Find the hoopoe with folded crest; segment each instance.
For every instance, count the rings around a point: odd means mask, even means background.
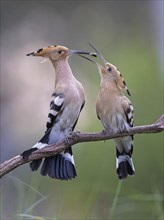
[[[36,56],[45,58],[50,60],[53,65],[55,69],[55,84],[51,102],[50,103],[50,109],[46,126],[46,130],[44,135],[32,148],[27,150],[22,153],[23,158],[28,158],[32,152],[47,146],[67,139],[73,131],[75,127],[79,117],[81,111],[84,105],[85,101],[84,89],[81,83],[75,78],[69,65],[68,60],[69,56],[73,54],[84,54],[94,56],[97,54],[89,52],[80,50],[70,50],[63,46],[57,45],[40,48],[37,52],[33,52],[26,55],[29,56]],[[41,173],[43,176],[47,175],[52,178],[58,179],[65,180],[71,179],[76,177],[76,171],[71,147],[62,152],[57,155],[51,156],[45,158],[41,169]],[[31,171],[37,171],[41,164],[42,159],[33,160],[30,164]]]
[[[103,62],[105,66],[104,67],[92,60],[83,56],[81,56],[96,64],[99,70],[101,78],[100,88],[98,93],[96,105],[96,110],[98,119],[100,119],[106,131],[107,130],[111,130],[115,132],[122,132],[127,130],[131,127],[133,127],[133,107],[129,99],[121,92],[125,90],[130,97],[130,93],[123,77],[117,68],[112,64],[106,61],[103,56],[99,53],[97,49],[90,44],[91,48],[92,47]],[[133,135],[130,136],[115,138],[114,141],[116,145],[116,169],[119,179],[125,179],[129,175],[133,176],[135,172],[133,162],[131,157],[133,152]]]

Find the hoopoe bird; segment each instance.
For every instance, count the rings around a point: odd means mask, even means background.
[[[56,45],[54,46],[50,46],[43,48],[31,53],[27,54],[27,56],[36,56],[45,58],[51,61],[55,69],[55,84],[50,105],[50,109],[46,126],[46,130],[44,135],[32,148],[27,150],[22,153],[23,158],[28,158],[32,152],[63,140],[69,141],[67,139],[73,131],[75,127],[79,117],[81,111],[84,105],[85,101],[84,89],[81,83],[75,78],[69,65],[68,60],[69,56],[73,54],[85,54],[93,56],[97,54],[89,52],[80,50],[70,50],[64,46]],[[74,160],[72,150],[70,146],[69,148],[62,152],[56,155],[45,158],[41,168],[41,173],[44,177],[47,175],[52,178],[64,180],[68,180],[76,177],[76,172]],[[41,164],[42,159],[33,160],[30,164],[31,171],[37,171]]]
[[[98,119],[100,119],[104,128],[107,131],[111,130],[115,132],[120,132],[127,131],[131,127],[133,127],[133,108],[132,104],[128,98],[121,92],[125,90],[130,97],[130,93],[123,77],[117,68],[112,64],[106,61],[102,55],[90,44],[91,47],[95,50],[97,54],[104,63],[104,67],[92,60],[83,56],[81,56],[96,64],[99,70],[101,78],[100,88],[98,94],[96,104],[96,111]],[[116,169],[119,179],[125,179],[129,175],[134,176],[135,171],[132,159],[133,147],[133,135],[130,136],[115,138],[114,141],[116,145]]]

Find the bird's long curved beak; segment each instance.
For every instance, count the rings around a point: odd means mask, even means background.
[[[91,52],[80,50],[69,50],[68,53],[68,55],[77,54],[81,55],[82,54],[89,55],[95,57],[97,57],[97,54],[93,52]]]
[[[99,52],[93,45],[89,43],[90,46],[94,49],[96,53],[104,63],[105,65],[107,62],[105,59]]]

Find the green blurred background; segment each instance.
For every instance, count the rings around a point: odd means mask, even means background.
[[[49,45],[59,44],[64,45],[72,49],[90,50],[88,42],[96,46],[108,61],[117,66],[124,77],[132,95],[131,100],[135,109],[135,125],[143,125],[155,122],[163,112],[163,1],[156,0],[152,1],[10,1],[1,1],[1,162],[19,154],[37,142],[44,133],[50,98],[54,84],[54,71],[52,65],[48,62],[41,64],[42,58],[25,57],[25,54]],[[163,134],[135,135],[133,160],[135,165],[136,173],[134,177],[128,177],[123,183],[118,180],[115,170],[115,147],[113,141],[87,143],[79,144],[73,147],[78,177],[71,181],[65,181],[53,180],[47,177],[42,177],[39,172],[31,173],[28,163],[16,169],[1,180],[1,219],[76,219],[147,220],[163,220]],[[82,132],[94,132],[102,130],[102,126],[96,117],[95,104],[100,81],[99,73],[93,64],[77,56],[72,56],[69,61],[76,78],[81,81],[85,88],[86,94],[86,104],[75,129]]]

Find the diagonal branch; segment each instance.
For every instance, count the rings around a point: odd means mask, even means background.
[[[125,136],[139,134],[158,133],[163,131],[164,129],[164,115],[163,115],[153,124],[149,125],[137,126],[129,129],[129,131],[115,133],[111,131],[109,132],[88,133],[74,133],[68,138],[69,142],[63,141],[59,143],[51,145],[40,150],[35,151],[30,155],[28,159],[23,159],[21,155],[16,156],[0,164],[0,178],[2,177],[16,168],[21,165],[29,162],[36,159],[47,157],[57,154],[61,152],[67,148],[78,143],[86,142],[99,141],[111,139]]]

